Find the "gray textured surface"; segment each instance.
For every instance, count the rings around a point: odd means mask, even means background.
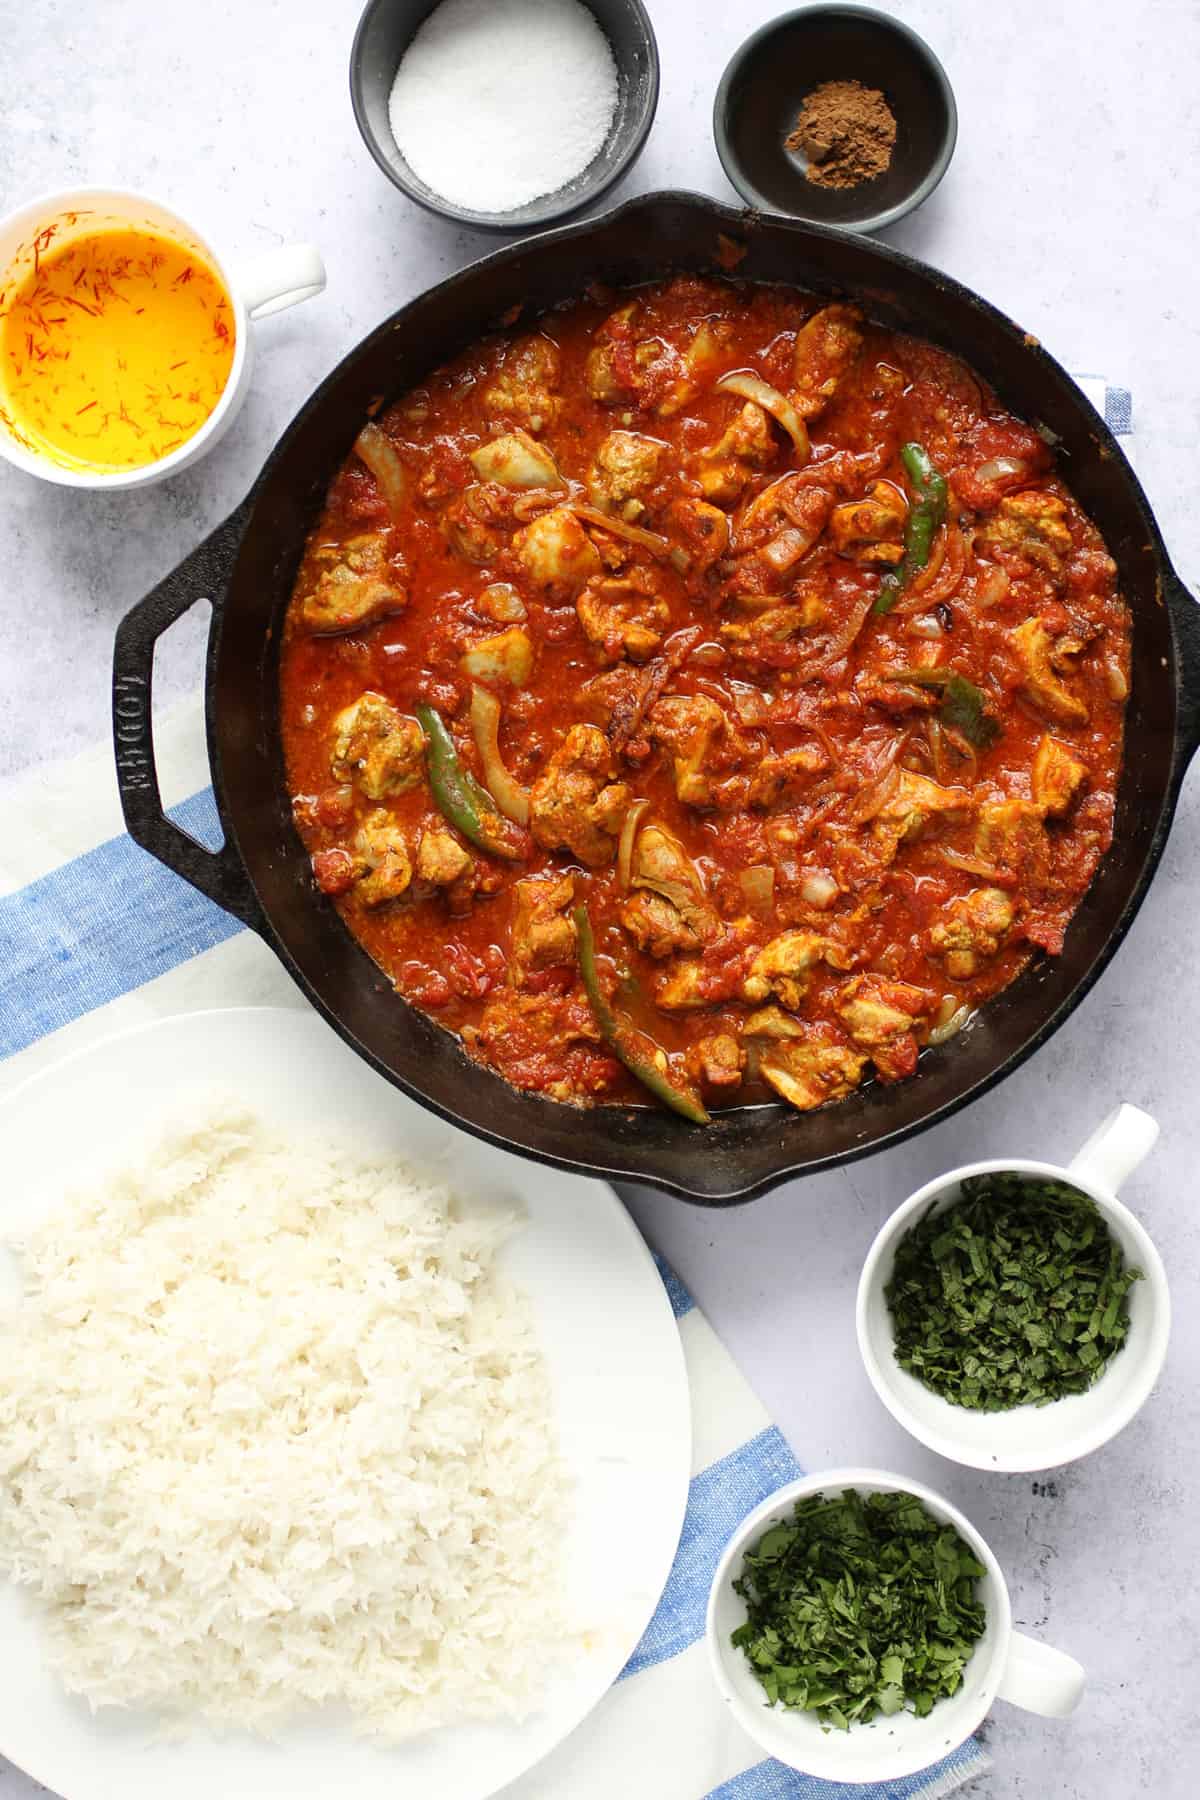
[[[1193,778],[1159,879],[1120,958],[1069,1026],[1029,1068],[962,1117],[891,1156],[775,1194],[747,1211],[712,1217],[651,1196],[638,1210],[649,1232],[674,1260],[807,1465],[869,1461],[924,1477],[961,1503],[991,1539],[1012,1579],[1017,1619],[1079,1655],[1093,1678],[1081,1712],[1068,1724],[1045,1724],[1000,1707],[987,1730],[997,1769],[974,1789],[988,1800],[1122,1800],[1135,1792],[1182,1800],[1200,1791],[1200,1666],[1193,1610],[1200,1438],[1192,1375],[1200,1345],[1197,1311],[1194,896],[1200,883],[1200,810]],[[5,90],[0,117],[0,203],[83,180],[142,185],[190,213],[232,253],[308,236],[321,243],[331,275],[325,298],[261,326],[255,390],[232,433],[208,462],[148,494],[93,499],[0,470],[0,774],[89,743],[107,730],[109,641],[120,612],[242,497],[271,442],[313,385],[364,331],[413,293],[491,244],[420,214],[384,181],[357,140],[344,75],[357,7],[331,0],[209,0],[199,15],[174,0],[110,0],[86,9],[55,0],[0,0]],[[903,0],[893,8],[934,42],[958,91],[960,148],[945,185],[920,213],[887,235],[988,293],[1073,368],[1099,370],[1134,389],[1137,461],[1182,574],[1200,586],[1200,526],[1194,500],[1200,344],[1193,282],[1200,116],[1187,84],[1200,56],[1197,0],[1069,0],[1055,9],[1031,0]],[[1144,1104],[1162,1120],[1163,1144],[1130,1189],[1166,1256],[1178,1308],[1173,1349],[1159,1394],[1123,1438],[1085,1463],[1041,1481],[970,1475],[918,1450],[882,1412],[857,1364],[851,1306],[859,1262],[883,1214],[914,1186],[954,1161],[1008,1152],[1065,1157],[1118,1098]],[[650,0],[663,54],[663,100],[648,150],[624,190],[686,184],[730,198],[710,141],[708,109],[720,71],[739,38],[774,10],[768,2]],[[165,687],[184,694],[196,683],[199,637],[182,632]],[[17,1772],[0,1768],[4,1800],[34,1791]]]

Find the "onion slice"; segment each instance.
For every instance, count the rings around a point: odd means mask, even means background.
[[[639,825],[650,803],[648,799],[642,798],[634,801],[626,812],[619,841],[617,863],[619,884],[622,891],[627,891],[631,884],[633,851]]]
[[[865,625],[874,603],[874,597],[869,594],[853,608],[839,631],[814,647],[812,655],[802,660],[796,666],[802,677],[816,673],[837,661],[849,651]]]
[[[757,553],[777,574],[785,574],[808,552],[812,542],[811,533],[788,526],[769,540]]]
[[[472,684],[470,713],[473,732],[481,760],[485,782],[500,811],[509,819],[523,827],[528,824],[530,810],[529,793],[517,783],[502,760],[499,748],[500,703],[494,695],[478,684]]]
[[[751,866],[740,871],[737,878],[747,905],[761,913],[767,913],[773,904],[775,881],[775,868],[769,864]]]
[[[649,550],[657,556],[665,558],[670,557],[672,548],[668,539],[660,534],[611,516],[587,504],[575,502],[570,509],[580,520]]]
[[[380,427],[373,422],[368,422],[361,430],[354,444],[354,451],[374,476],[393,519],[399,521],[409,499],[409,479],[395,446]]]
[[[810,442],[805,424],[790,401],[779,391],[755,373],[748,371],[734,371],[721,377],[715,384],[716,390],[734,393],[759,405],[781,426],[793,441],[797,455],[801,462],[807,462],[811,454]]]
[[[974,471],[974,477],[976,481],[988,484],[1015,479],[1026,479],[1029,474],[1028,465],[1022,459],[1006,456],[1000,456],[987,460]]]
[[[955,1008],[944,1021],[934,1026],[929,1035],[928,1041],[931,1046],[941,1045],[953,1037],[963,1028],[970,1018],[973,1010],[969,1004],[963,1003]]]
[[[973,598],[975,606],[982,609],[989,609],[1005,599],[1011,588],[1011,578],[1004,569],[997,567],[988,572],[977,585]]]
[[[922,592],[933,582],[941,568],[946,554],[949,528],[944,522],[935,535],[926,565],[914,576],[909,584],[909,591],[913,593]]]
[[[803,875],[800,887],[801,897],[808,904],[823,910],[827,909],[836,899],[840,891],[836,880],[825,871],[811,870]]]
[[[937,856],[948,865],[962,872],[974,875],[994,885],[1004,887],[1011,884],[1003,871],[982,859],[956,850],[950,847],[942,846],[936,852]]]

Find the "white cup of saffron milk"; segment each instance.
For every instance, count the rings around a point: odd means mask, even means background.
[[[0,221],[0,454],[21,470],[63,486],[102,490],[146,486],[178,471],[204,455],[227,430],[248,392],[253,359],[251,323],[322,292],[326,278],[321,256],[311,243],[282,247],[230,264],[196,228],[159,200],[129,191],[91,186],[55,193],[29,202]]]
[[[996,1472],[1040,1473],[1069,1463],[1100,1448],[1128,1424],[1147,1400],[1162,1371],[1170,1333],[1170,1293],[1161,1257],[1141,1221],[1117,1197],[1117,1190],[1149,1154],[1160,1132],[1155,1120],[1134,1105],[1122,1104],[1103,1120],[1067,1166],[1006,1157],[959,1167],[929,1182],[897,1208],[881,1228],[864,1263],[857,1295],[856,1318],[858,1342],[866,1372],[882,1403],[913,1437],[940,1455],[966,1466]],[[1129,1268],[1142,1272],[1128,1294],[1129,1329],[1126,1340],[1087,1392],[1063,1396],[1043,1406],[1024,1404],[1005,1411],[979,1411],[952,1404],[898,1364],[886,1295],[900,1238],[930,1211],[942,1212],[960,1198],[966,1177],[1010,1172],[1034,1183],[1047,1180],[1068,1185],[1091,1200]]]

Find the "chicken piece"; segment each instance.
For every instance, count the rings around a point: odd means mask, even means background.
[[[770,604],[748,621],[727,621],[719,626],[721,642],[736,653],[752,652],[758,646],[787,642],[821,621],[825,612],[824,602],[814,594],[805,594],[795,603]]]
[[[515,588],[507,582],[494,582],[485,587],[475,604],[477,612],[495,623],[506,625],[525,622],[528,617],[527,607]]]
[[[466,674],[477,680],[520,687],[528,682],[534,664],[534,644],[527,631],[518,626],[512,626],[503,632],[474,643],[460,658],[459,665]]]
[[[557,392],[561,370],[561,359],[557,346],[540,334],[518,340],[507,353],[482,395],[483,406],[488,416],[519,420],[534,434],[554,423],[561,411],[563,403]]]
[[[658,592],[657,579],[653,571],[636,565],[626,575],[618,577],[593,577],[576,600],[576,612],[588,640],[599,649],[604,662],[614,662],[625,656],[636,662],[643,662],[660,647],[663,633],[670,620],[669,608]]]
[[[986,802],[980,808],[975,837],[975,851],[979,858],[1013,879],[1028,875],[1037,883],[1048,869],[1050,844],[1045,829],[1042,809],[1033,801],[1018,797],[1000,801]]]
[[[801,1038],[790,1038],[773,1044],[759,1056],[758,1072],[782,1098],[798,1110],[812,1110],[828,1102],[842,1099],[859,1085],[868,1059],[833,1039],[832,1033],[826,1031]]]
[[[1089,775],[1088,767],[1047,733],[1040,741],[1032,763],[1032,791],[1035,804],[1049,815],[1060,817],[1066,815]]]
[[[741,604],[763,604],[821,538],[835,498],[830,489],[801,480],[801,472],[793,472],[768,485],[748,506],[739,524],[735,549],[750,552],[740,558],[733,585]]]
[[[807,991],[812,969],[823,960],[831,966],[843,970],[852,967],[853,954],[828,938],[807,930],[791,929],[771,940],[753,960],[742,986],[743,998],[754,1003],[761,1003],[774,993],[786,1008],[797,1009]]]
[[[1069,515],[1066,503],[1056,496],[1042,490],[1030,489],[1002,497],[993,515],[977,531],[976,541],[999,551],[1015,554],[1056,577],[1061,575],[1063,559],[1071,554],[1073,543],[1067,520]]]
[[[326,635],[362,629],[406,608],[409,593],[393,559],[388,557],[383,536],[375,532],[355,535],[341,543],[318,546],[311,557],[312,565],[318,572],[316,583],[300,603],[299,616],[302,623],[313,635]]]
[[[688,343],[684,355],[689,372],[695,377],[707,379],[715,373],[717,364],[731,353],[735,338],[735,327],[732,320],[721,318],[701,319]],[[718,304],[722,303],[722,295],[715,294]]]
[[[589,351],[585,360],[585,378],[589,394],[600,403],[612,406],[632,400],[632,391],[624,380],[618,375],[614,363],[614,345],[608,341],[597,341]]]
[[[745,752],[743,742],[721,707],[705,694],[663,697],[654,705],[648,720],[654,739],[673,753],[673,771],[677,795],[682,802],[699,807],[714,805],[714,774],[734,766]]]
[[[1041,617],[1034,617],[1027,620],[1012,633],[1012,646],[1024,670],[1023,689],[1039,710],[1062,724],[1081,726],[1089,720],[1089,707],[1067,687],[1054,666],[1056,651],[1055,636]]]
[[[546,1084],[547,1057],[562,1063],[561,1052],[577,1047],[599,1046],[600,1032],[591,1008],[582,997],[549,993],[530,993],[508,988],[499,990],[489,1000],[476,1026],[466,1025],[462,1034],[472,1051],[516,1087],[544,1093],[554,1099],[567,1102],[591,1101],[604,1091],[605,1077],[598,1073],[590,1057],[579,1070],[577,1058],[571,1057],[567,1073]]]
[[[900,1080],[914,1072],[920,1050],[912,1029],[915,1021],[930,1012],[937,1003],[937,997],[918,987],[866,973],[845,984],[835,1008],[855,1045],[869,1052],[879,1078],[886,1081]]]
[[[729,518],[716,505],[684,495],[672,502],[666,513],[666,528],[678,548],[683,550],[689,559],[691,572],[703,573],[727,553],[730,540]]]
[[[497,487],[472,484],[446,506],[442,514],[442,527],[452,548],[466,561],[480,565],[495,562],[511,539],[515,522],[511,512],[510,499]]]
[[[726,1091],[740,1086],[746,1064],[746,1053],[735,1035],[729,1032],[722,1032],[700,1038],[690,1046],[685,1056],[685,1066],[693,1079],[706,1088],[718,1091]]]
[[[707,899],[700,871],[679,841],[661,826],[648,824],[638,833],[632,858],[631,887],[657,895],[672,907],[694,940],[690,947],[711,942],[719,934],[720,920]],[[655,915],[661,925],[667,923],[659,910]]]
[[[657,893],[640,889],[631,895],[621,910],[621,922],[641,950],[655,959],[661,959],[678,953],[696,951],[702,946],[697,933],[673,904]]]
[[[790,471],[772,481],[753,497],[742,515],[738,531],[738,547],[772,534],[788,523],[801,524],[818,536],[834,499],[833,490],[813,480],[813,468]],[[819,517],[813,517],[814,494],[822,507]]]
[[[573,513],[565,508],[555,508],[534,520],[515,534],[511,545],[519,563],[529,578],[553,597],[572,598],[592,577],[600,574],[602,566],[599,554]]]
[[[655,998],[657,1005],[668,1011],[678,1011],[698,1009],[713,1003],[712,997],[704,990],[706,968],[702,961],[695,959],[679,961],[669,975],[657,988]]]
[[[643,495],[659,477],[669,448],[666,444],[641,434],[623,430],[613,430],[600,444],[587,478],[589,493],[594,505],[630,521],[636,520],[645,510]]]
[[[513,489],[561,488],[564,484],[552,453],[523,430],[518,429],[508,433],[500,434],[471,452],[469,459],[481,482],[491,482]]]
[[[372,908],[397,900],[408,890],[412,877],[412,864],[403,832],[386,809],[378,808],[368,814],[355,838],[355,847],[367,871],[357,883],[356,894],[363,904]]]
[[[425,736],[417,720],[404,715],[384,697],[369,690],[335,717],[330,769],[337,782],[355,781],[366,798],[377,801],[396,796],[418,785],[425,771]]]
[[[862,315],[856,307],[834,303],[816,312],[797,333],[795,345],[792,402],[804,420],[815,418],[826,408],[857,357],[862,344]]]
[[[653,384],[657,392],[656,414],[665,417],[677,415],[705,387],[710,386],[718,364],[730,354],[734,332],[731,320],[701,320],[680,355],[670,348],[664,356],[662,344],[656,344],[656,367]]]
[[[804,745],[782,753],[767,755],[758,766],[751,781],[749,800],[751,806],[766,809],[786,799],[790,800],[805,788],[814,775],[824,772],[829,766],[829,757],[818,744]]]
[[[568,912],[576,894],[574,874],[567,873],[520,879],[515,886],[515,910],[512,928],[512,959],[509,978],[513,985],[520,986],[528,971],[574,962],[576,953],[575,925]]]
[[[756,472],[770,466],[778,451],[778,443],[768,414],[754,402],[747,401],[718,441],[700,452],[696,458],[699,484],[706,500],[726,504],[736,501]]]
[[[747,1037],[783,1040],[805,1036],[805,1029],[797,1019],[786,1013],[777,1005],[772,1003],[758,1009],[746,1017],[743,1029]]]
[[[887,860],[891,861],[900,845],[926,835],[931,826],[940,823],[951,825],[962,823],[970,811],[971,798],[965,789],[945,787],[910,770],[900,768],[896,784],[874,818],[872,831]]]
[[[606,669],[585,682],[578,690],[581,717],[602,727],[616,753],[625,750],[632,739],[640,737],[645,710],[670,674],[660,659],[646,667],[637,669],[625,661]]]
[[[589,867],[603,867],[611,861],[630,794],[625,784],[610,784],[610,750],[603,733],[594,725],[572,725],[533,786],[530,797],[531,829],[535,840],[546,849],[566,848]]]
[[[435,824],[426,827],[422,832],[417,851],[416,876],[419,883],[433,888],[450,887],[470,872],[474,865],[472,856],[445,825]]]
[[[954,980],[968,979],[976,973],[980,960],[996,955],[1014,923],[1017,912],[1012,898],[999,888],[989,886],[974,890],[949,902],[940,918],[929,929],[930,952],[944,959],[947,975]]]
[[[942,695],[934,688],[924,687],[891,678],[887,672],[863,669],[855,676],[853,684],[854,692],[861,701],[878,706],[893,716],[900,717],[907,713],[935,711],[942,704]]]
[[[829,522],[830,533],[838,552],[857,561],[893,565],[900,562],[904,553],[903,539],[908,513],[908,503],[903,493],[892,482],[879,480],[871,483],[862,499],[833,507]]]
[[[627,339],[640,306],[634,301],[618,309],[599,327],[592,347],[585,360],[585,378],[591,398],[608,405],[627,403],[635,399],[635,391],[623,369],[619,372],[616,366],[617,339]]]

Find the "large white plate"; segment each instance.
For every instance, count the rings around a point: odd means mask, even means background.
[[[530,1221],[505,1253],[509,1270],[530,1295],[554,1379],[562,1446],[576,1489],[567,1560],[573,1613],[588,1629],[581,1649],[556,1673],[543,1710],[521,1725],[473,1725],[433,1732],[398,1748],[376,1748],[336,1722],[313,1718],[268,1744],[244,1735],[194,1735],[180,1744],[155,1743],[152,1718],[108,1711],[93,1719],[83,1703],[68,1699],[41,1663],[38,1622],[24,1595],[0,1583],[0,1752],[68,1800],[299,1800],[345,1794],[357,1800],[483,1800],[536,1764],[585,1717],[617,1676],[651,1617],[676,1550],[686,1501],[691,1452],[688,1389],[678,1332],[664,1289],[643,1241],[609,1187],[508,1156],[457,1132],[411,1103],[355,1057],[315,1014],[266,1008],[213,1011],[167,1019],[108,1039],[28,1081],[0,1106],[5,1180],[0,1206],[0,1236],[6,1238],[48,1211],[68,1184],[135,1151],[192,1095],[230,1088],[273,1124],[287,1128],[337,1128],[365,1144],[418,1156],[447,1156],[454,1181],[486,1192],[520,1197]],[[13,1259],[2,1251],[4,1297],[17,1292]]]

